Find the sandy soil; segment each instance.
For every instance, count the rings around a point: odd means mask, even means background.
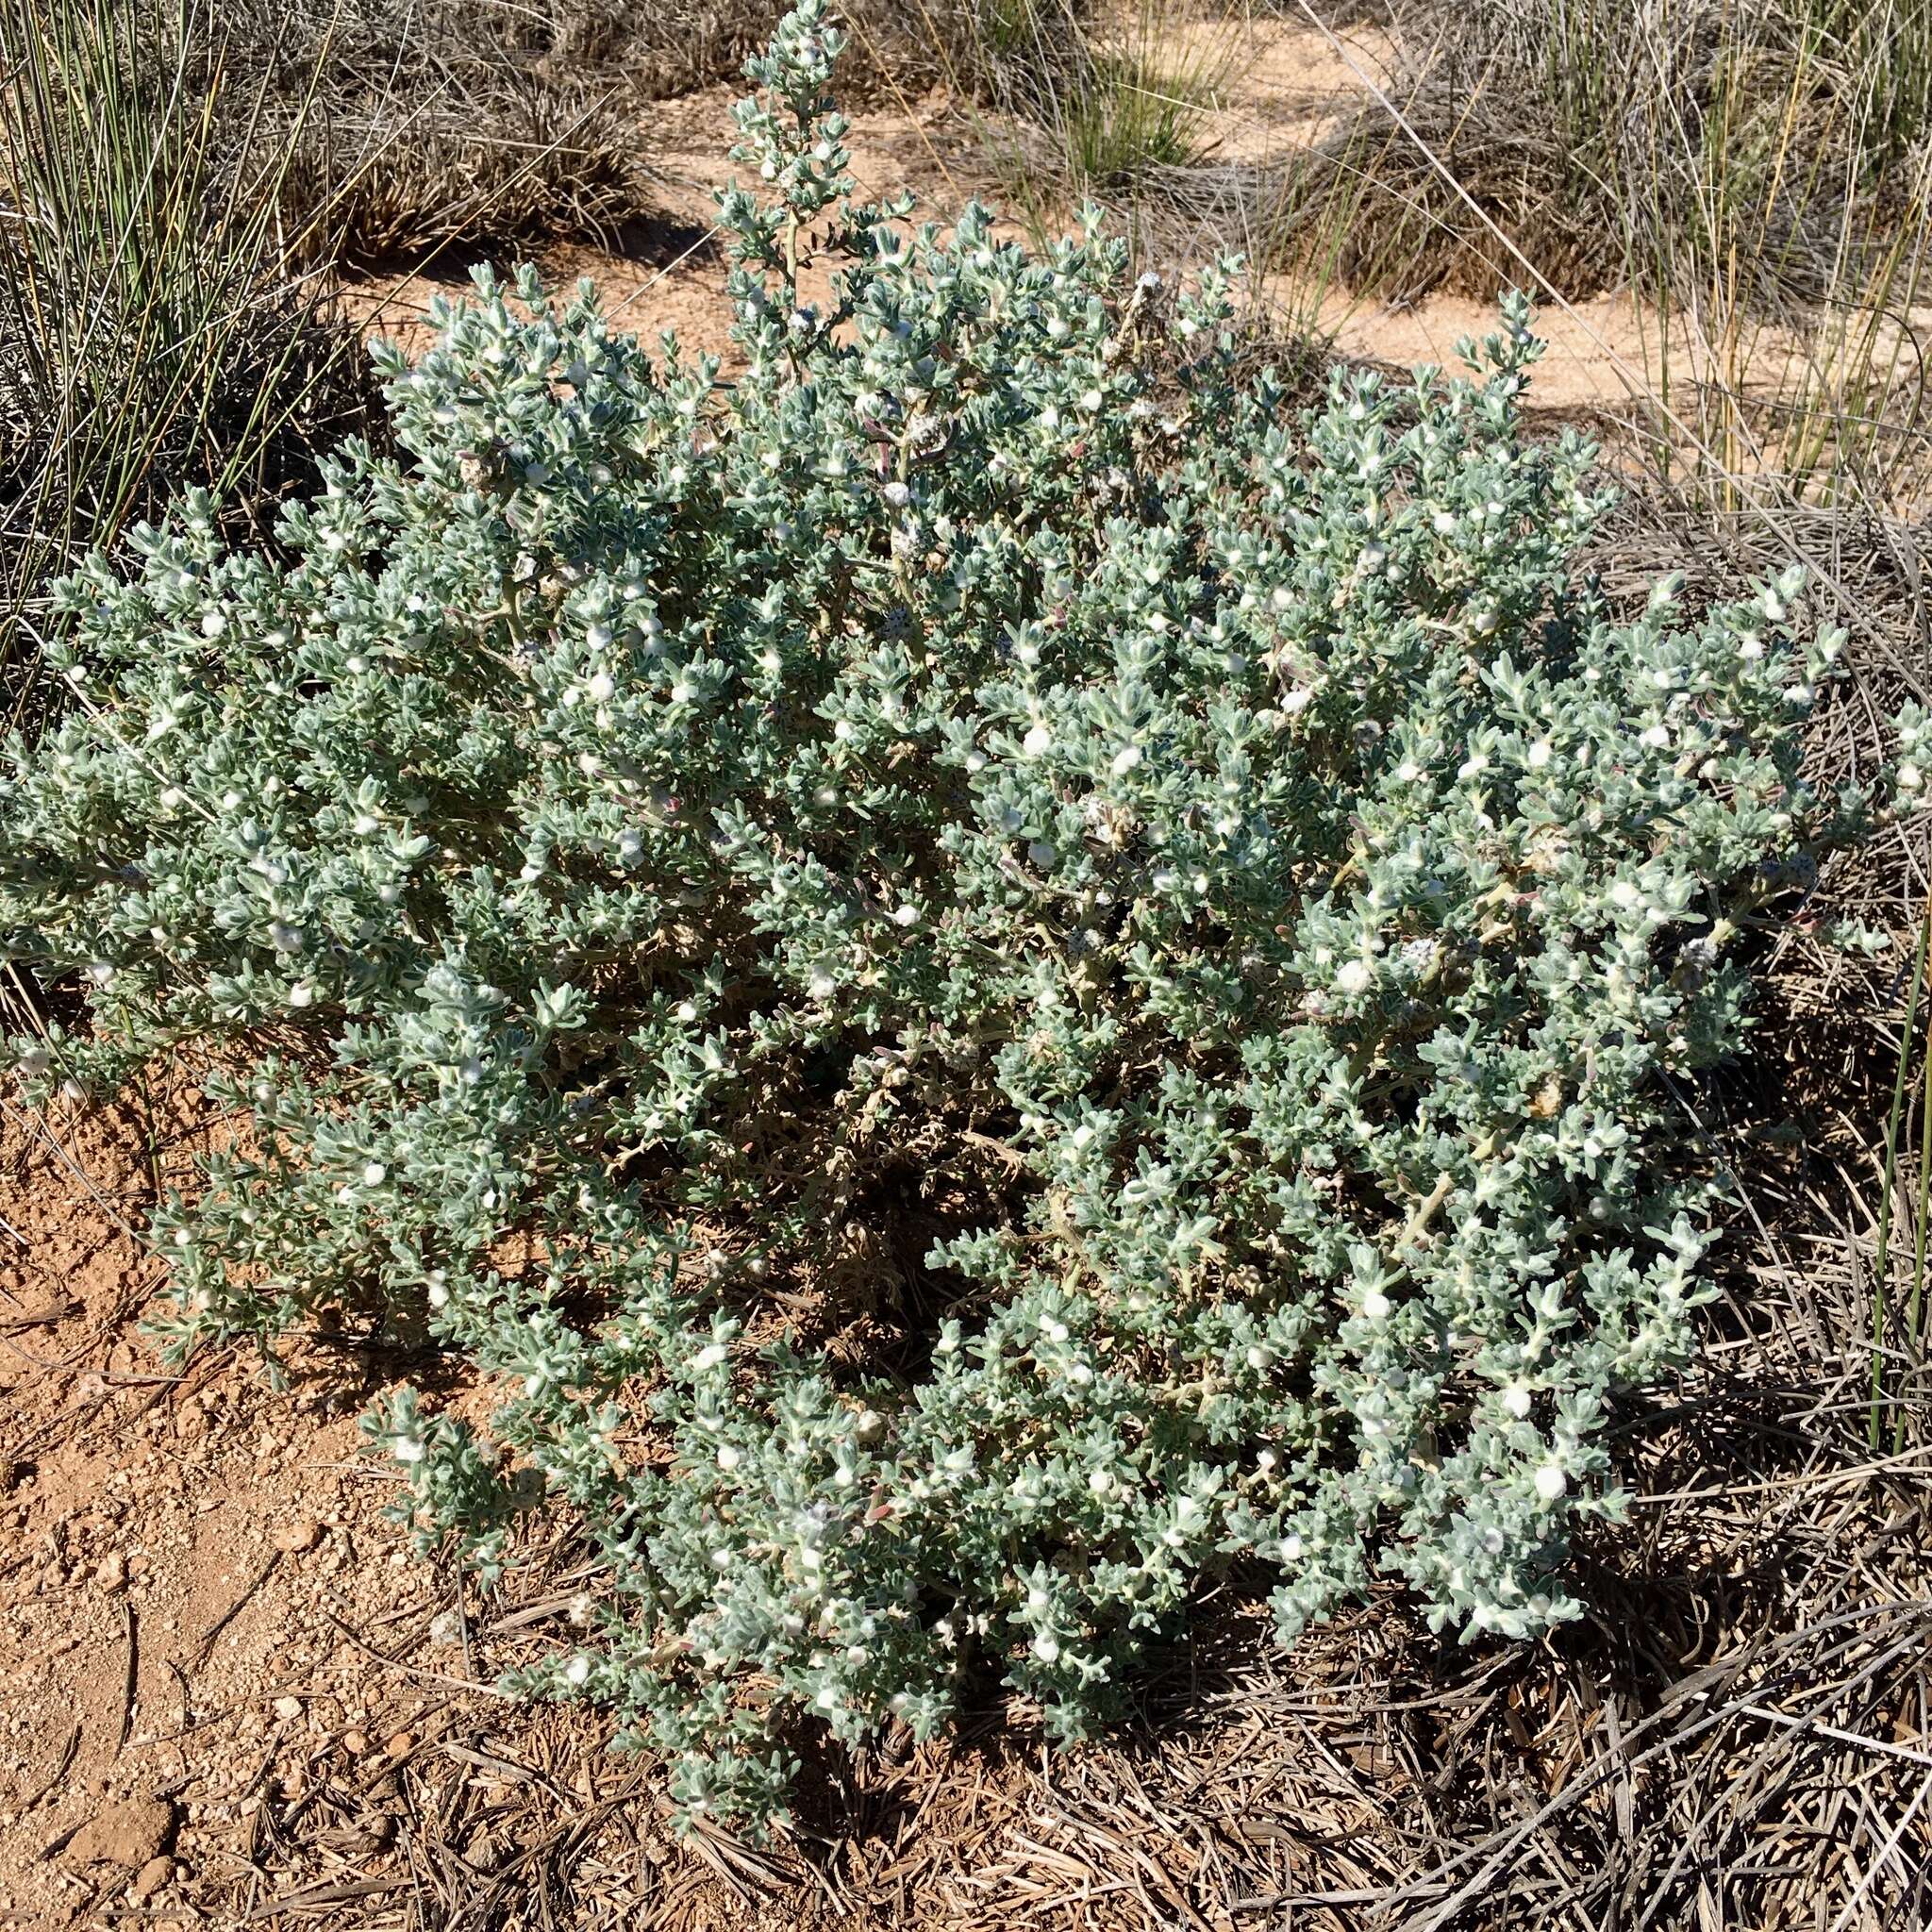
[[[128,1899],[152,1907],[158,1924],[200,1923],[242,1869],[265,1803],[291,1803],[342,1757],[390,1770],[418,1750],[428,1702],[370,1668],[368,1654],[435,1616],[434,1577],[406,1559],[379,1514],[386,1484],[359,1463],[353,1417],[363,1398],[337,1363],[297,1360],[291,1391],[277,1396],[242,1349],[171,1374],[138,1330],[159,1273],[135,1231],[153,1203],[156,1174],[178,1175],[190,1150],[182,1130],[192,1090],[158,1120],[132,1105],[39,1124],[9,1108],[0,1141],[8,1257],[0,1276],[0,1467],[5,1474],[0,1611],[8,1670],[0,1684],[0,1900],[33,1924],[62,1924]],[[361,1831],[383,1834],[383,1797],[373,1789]]]
[[[384,1512],[393,1479],[361,1454],[355,1420],[385,1387],[428,1365],[379,1358],[314,1336],[288,1350],[289,1388],[275,1391],[253,1349],[239,1346],[170,1372],[142,1330],[162,1270],[138,1233],[161,1187],[187,1182],[203,1128],[197,1090],[186,1084],[171,1096],[35,1119],[0,1103],[0,1922],[48,1927],[141,1923],[165,1932],[298,1917],[309,1925],[542,1924],[558,1883],[595,1886],[599,1924],[742,1927],[752,1896],[706,1840],[676,1843],[654,1770],[609,1757],[601,1716],[514,1705],[491,1688],[497,1674],[565,1628],[574,1584],[537,1559],[508,1593],[487,1598],[413,1555]],[[467,1406],[481,1394],[461,1382],[438,1386],[437,1399]]]
[[[730,108],[741,90],[723,86],[656,105],[644,137],[663,183],[658,197],[662,214],[619,252],[580,243],[556,244],[537,252],[547,281],[559,288],[586,276],[595,283],[610,316],[648,342],[669,329],[688,347],[729,355],[726,266],[716,226],[715,192],[742,172],[729,160]],[[863,192],[879,194],[908,188],[939,218],[956,212],[975,193],[986,195],[992,186],[972,120],[941,91],[901,108],[875,110],[855,118],[853,172]],[[342,291],[350,311],[366,329],[413,347],[428,341],[427,309],[435,295],[459,295],[468,286],[468,263],[446,258],[412,272],[355,281]]]
[[[1362,25],[1332,38],[1295,21],[1260,18],[1246,22],[1204,19],[1140,50],[1147,66],[1201,103],[1203,160],[1249,170],[1291,165],[1390,75],[1391,45],[1379,30]],[[535,251],[553,285],[590,277],[614,317],[648,341],[671,328],[685,345],[729,355],[724,258],[716,238],[713,193],[737,173],[726,156],[735,87],[718,87],[658,105],[641,132],[661,181],[661,217],[617,250],[573,243]],[[1639,399],[1671,389],[1688,419],[1688,391],[1725,364],[1727,350],[1663,331],[1657,313],[1624,291],[1543,307],[1539,325],[1548,349],[1533,378],[1531,404],[1570,417],[1623,418]],[[1001,132],[941,90],[915,100],[872,107],[853,115],[854,175],[869,193],[910,189],[927,216],[945,222],[971,197],[1000,210],[1010,201],[994,157],[1005,150]],[[1494,327],[1493,303],[1446,291],[1394,306],[1298,275],[1271,275],[1259,288],[1265,305],[1287,324],[1328,335],[1341,356],[1406,367],[1424,361],[1454,366],[1458,341]],[[426,342],[430,299],[465,291],[469,264],[447,256],[415,271],[360,279],[344,291],[350,310],[367,330],[415,346]],[[1748,347],[1755,374],[1769,379],[1799,351],[1790,340],[1763,331]]]

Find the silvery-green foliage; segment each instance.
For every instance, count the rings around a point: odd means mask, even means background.
[[[281,527],[290,560],[223,548],[205,501],[139,536],[131,577],[96,559],[64,590],[72,715],[44,744],[10,748],[0,918],[11,956],[85,987],[89,1021],[20,1052],[30,1084],[98,1086],[189,1040],[222,1045],[213,1096],[253,1123],[157,1221],[175,1273],[175,1344],[341,1311],[430,1335],[508,1386],[491,1445],[405,1400],[371,1421],[408,1481],[406,1513],[501,1562],[522,1480],[575,1511],[605,1566],[579,1643],[523,1681],[612,1706],[667,1757],[689,1805],[761,1817],[782,1804],[800,1720],[855,1740],[896,1717],[924,1736],[988,1664],[1075,1737],[1114,1711],[1138,1653],[1232,1564],[1270,1574],[1283,1638],[1393,1572],[1443,1627],[1518,1638],[1578,1614],[1562,1578],[1574,1525],[1619,1507],[1602,1436],[1608,1399],[1686,1358],[1714,1188],[1680,1086],[1745,1038],[1748,939],[1864,809],[1800,779],[1800,730],[1837,645],[1801,622],[1795,575],[1694,623],[1664,581],[1636,623],[1613,623],[1573,560],[1604,508],[1581,439],[1531,440],[1519,410],[1536,343],[1518,302],[1460,379],[1343,374],[1298,425],[1272,377],[1237,375],[1226,269],[1173,292],[1096,228],[1032,261],[972,210],[948,236],[855,203],[826,85],[839,36],[808,0],[782,25],[738,120],[754,191],[727,194],[741,374],[614,333],[591,301],[479,282],[417,367],[385,357],[401,459],[346,445]],[[982,1204],[930,1256],[951,1311],[905,1310],[891,1361],[836,1362],[789,1322],[864,1173],[911,1158]],[[803,301],[799,269],[829,250],[846,262],[825,307]]]

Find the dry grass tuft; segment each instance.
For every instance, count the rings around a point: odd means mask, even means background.
[[[454,241],[483,248],[566,234],[602,237],[649,206],[649,175],[636,130],[635,100],[622,76],[605,65],[591,8],[556,17],[503,0],[463,0],[430,8],[409,0],[297,0],[286,7],[246,0],[225,16],[206,48],[208,64],[240,77],[265,101],[266,141],[255,128],[229,126],[223,158],[238,196],[269,195],[294,256],[308,261],[369,264],[425,254]],[[264,181],[259,169],[277,147],[293,151],[295,162]]]
[[[1690,0],[1683,6],[1625,6],[1615,0],[1392,0],[1391,14],[1402,58],[1388,107],[1369,106],[1391,199],[1356,266],[1382,292],[1411,300],[1445,284],[1491,294],[1496,241],[1486,215],[1572,300],[1629,279],[1690,304],[1721,283],[1760,312],[1809,310],[1890,279],[1899,223],[1924,212],[1925,136],[1932,130],[1932,10],[1920,0],[1852,6],[1841,0]]]
[[[224,496],[238,535],[259,536],[271,504],[298,478],[312,475],[313,455],[349,431],[381,432],[359,341],[319,283],[291,270],[264,208],[224,192],[216,127],[225,116],[252,141],[261,132],[260,98],[203,71],[209,12],[196,0],[173,8],[158,0],[0,0],[0,702],[20,717],[45,702],[35,675],[41,600],[49,579],[192,485]],[[288,156],[268,147],[263,181],[278,187]]]
[[[277,137],[297,158],[275,182],[280,218],[305,258],[371,265],[421,256],[456,242],[472,251],[561,237],[615,245],[627,226],[657,212],[647,116],[651,102],[739,76],[745,57],[762,47],[783,7],[764,0],[676,0],[670,6],[633,7],[617,0],[564,0],[536,8],[516,0],[237,0],[210,44],[208,59],[262,90],[271,105],[269,143],[253,132],[229,142],[228,166],[241,192]],[[1045,75],[1081,57],[1080,0],[859,0],[843,10],[853,47],[841,71],[841,98],[901,97],[939,84],[1003,106],[1030,96]]]

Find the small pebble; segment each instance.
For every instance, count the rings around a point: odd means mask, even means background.
[[[142,1864],[130,1886],[131,1894],[137,1901],[145,1902],[166,1887],[173,1879],[174,1870],[171,1860],[165,1857],[158,1856]]]
[[[108,1861],[140,1872],[162,1857],[175,1827],[174,1810],[165,1800],[130,1798],[102,1809],[71,1837],[64,1852],[68,1862],[78,1865]]]
[[[272,1540],[276,1550],[291,1554],[305,1552],[314,1547],[321,1536],[320,1526],[314,1520],[304,1518],[277,1526],[273,1533]]]

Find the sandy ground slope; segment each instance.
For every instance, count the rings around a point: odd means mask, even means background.
[[[1390,46],[1378,30],[1361,26],[1334,39],[1288,19],[1200,22],[1143,52],[1199,102],[1204,161],[1251,171],[1291,164],[1389,76]],[[735,87],[717,87],[655,106],[640,134],[660,176],[663,217],[619,252],[574,243],[538,251],[553,285],[588,275],[615,317],[648,341],[671,328],[685,345],[729,355],[724,258],[716,239],[713,192],[738,172],[726,156]],[[1542,307],[1539,326],[1548,347],[1533,381],[1532,404],[1565,415],[1623,415],[1636,397],[1673,384],[1680,399],[1691,382],[1741,353],[1663,333],[1657,315],[1624,291]],[[857,111],[849,142],[864,192],[912,191],[925,214],[943,222],[974,196],[999,209],[1010,202],[996,158],[1008,148],[1002,132],[942,91]],[[1319,328],[1344,356],[1406,367],[1424,361],[1454,365],[1458,341],[1495,326],[1492,303],[1448,291],[1392,306],[1298,275],[1272,275],[1261,286],[1264,302],[1290,324]],[[427,341],[426,311],[434,295],[464,292],[469,264],[448,255],[421,270],[361,279],[347,291],[351,309],[370,331],[413,345]],[[1748,345],[1754,373],[1767,378],[1798,351],[1790,340],[1767,333]]]

